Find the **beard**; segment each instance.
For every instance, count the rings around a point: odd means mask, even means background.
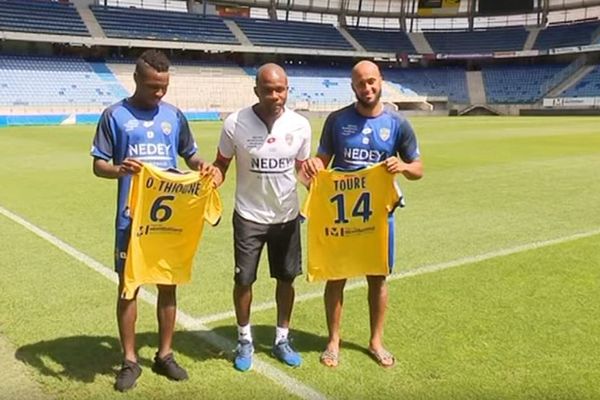
[[[362,98],[357,94],[355,92],[355,96],[357,100],[360,105],[366,108],[373,108],[379,103],[381,96],[382,92],[380,91],[378,92],[377,92],[373,100],[369,101],[366,100]]]

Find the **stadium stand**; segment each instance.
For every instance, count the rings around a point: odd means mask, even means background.
[[[396,30],[368,29],[360,29],[352,27],[346,27],[346,29],[367,51],[375,51],[399,53],[408,53],[415,54],[416,51],[412,43],[406,33],[402,31]]]
[[[92,6],[90,7],[98,22],[108,37],[158,40],[181,41],[226,44],[240,44],[220,17],[172,11],[165,11],[116,7]]]
[[[489,53],[503,51],[515,51],[522,50],[527,39],[528,33],[524,27],[515,27],[513,28],[497,28],[485,30],[479,30],[470,32],[462,31],[426,32],[424,35],[434,51],[438,53],[454,54],[459,53],[468,53],[472,54]]]
[[[71,3],[55,2],[35,0],[21,1],[23,0],[0,0],[0,31],[12,31],[30,33],[40,33],[70,35],[84,36],[88,36],[89,32],[76,9]]]
[[[164,100],[171,103],[175,104],[183,110],[231,112],[239,108],[253,104],[256,100],[253,90],[254,84],[254,77],[248,76],[242,68],[230,63],[220,63],[196,62],[183,65],[175,63],[170,69],[170,81],[169,88]],[[108,62],[107,66],[122,86],[132,93],[135,87],[133,79],[134,62],[130,60],[125,62]]]
[[[600,28],[600,21],[590,21],[592,22],[576,23],[550,26],[545,29],[540,31],[534,45],[534,49],[542,50],[554,48],[585,45],[590,44],[594,32]]]
[[[82,105],[102,107],[111,104],[128,94],[103,63],[87,62],[79,58],[53,58],[10,56],[0,56],[0,106],[28,106],[61,105],[75,106]]]
[[[264,19],[240,18],[233,19],[243,32],[254,45],[265,46],[276,46],[285,47],[329,49],[354,51],[354,49],[333,25],[307,22],[286,21],[272,21]]]
[[[543,90],[544,84],[546,82],[568,65],[565,64],[549,64],[545,65],[524,66],[514,65],[509,65],[487,66],[482,69],[484,83],[486,90],[487,103],[530,103],[538,101],[545,94]]]
[[[447,67],[445,68],[418,68],[392,69],[382,70],[385,80],[398,84],[415,92],[422,96],[427,96],[446,97],[453,102],[464,104],[469,102],[469,98],[465,73],[464,69],[457,67]]]
[[[594,97],[600,95],[600,66],[596,66],[594,69],[573,86],[561,93],[561,97]]]

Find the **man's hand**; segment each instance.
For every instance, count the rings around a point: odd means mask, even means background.
[[[121,177],[127,175],[131,175],[136,174],[140,172],[142,168],[142,164],[138,160],[131,158],[126,158],[118,167],[118,176]]]
[[[213,187],[218,188],[223,182],[223,175],[220,169],[212,164],[208,163],[203,163],[200,168],[199,172],[201,176],[211,176],[213,180]]]
[[[317,175],[318,171],[324,169],[324,165],[322,160],[318,157],[312,157],[303,162],[301,166],[301,172],[307,179],[311,180]]]

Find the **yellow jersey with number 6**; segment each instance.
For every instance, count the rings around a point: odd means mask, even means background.
[[[385,166],[380,163],[364,169],[353,171],[321,170],[313,180],[302,212],[308,221],[307,239],[308,271],[308,281],[345,279],[357,276],[374,275],[388,275],[393,260],[390,260],[390,229],[388,225],[388,218],[399,203],[401,197],[393,175],[388,173]]]
[[[128,299],[133,298],[138,287],[145,283],[173,285],[190,282],[192,264],[202,232],[205,220],[215,226],[220,219],[222,207],[219,195],[213,186],[211,177],[200,177],[198,172],[184,172],[163,170],[145,163],[141,171],[133,177],[129,195],[129,207],[132,219],[131,235],[124,273],[124,289],[121,297]]]

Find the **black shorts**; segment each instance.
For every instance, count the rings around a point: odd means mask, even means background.
[[[273,224],[261,224],[242,218],[235,210],[233,214],[235,268],[234,281],[238,284],[247,286],[256,281],[258,266],[262,250],[266,242],[267,247],[270,273],[270,277],[287,282],[291,282],[302,273],[301,264],[300,221],[299,217],[285,223]]]

